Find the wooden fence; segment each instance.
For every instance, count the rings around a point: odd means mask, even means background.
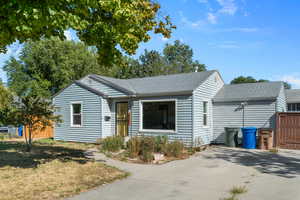
[[[53,127],[49,126],[47,127],[43,130],[37,130],[33,131],[32,135],[34,139],[39,138],[51,138],[54,136],[53,131],[54,133]],[[28,127],[25,127],[26,130],[23,130],[23,136],[24,138],[26,133],[27,138],[29,134]]]
[[[276,142],[276,146],[280,148],[293,149],[300,149],[300,112],[286,112],[284,113],[277,113],[276,120],[276,136],[275,140]]]

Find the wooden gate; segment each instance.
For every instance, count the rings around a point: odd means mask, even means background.
[[[280,148],[293,149],[300,149],[300,112],[292,112],[288,113],[284,112],[286,113],[277,113],[276,132],[276,146]]]

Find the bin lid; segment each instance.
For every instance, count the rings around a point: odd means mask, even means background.
[[[255,127],[245,127],[241,129],[244,130],[254,130],[252,129],[257,130],[257,128]]]

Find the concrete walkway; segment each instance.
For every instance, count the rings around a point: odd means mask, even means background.
[[[249,151],[241,149],[233,149],[221,147],[215,147],[197,154],[188,159],[176,161],[161,165],[153,165],[131,164],[110,159],[99,153],[89,152],[90,156],[94,157],[96,160],[129,172],[133,174],[126,179],[106,185],[100,187],[71,198],[70,200],[149,200],[157,199],[168,200],[174,199],[183,200],[197,200],[201,199],[210,200],[218,200],[229,196],[228,191],[234,186],[246,186],[248,192],[238,197],[241,200],[264,200],[268,199],[277,200],[281,200],[300,199],[300,151],[290,151],[284,150],[279,153],[262,152],[257,150]]]

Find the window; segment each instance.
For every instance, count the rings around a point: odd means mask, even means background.
[[[205,101],[203,103],[203,126],[208,126],[208,103],[209,102]]]
[[[141,103],[142,116],[141,123],[142,127],[141,125],[142,130],[156,130],[171,131],[175,131],[176,129],[176,102],[174,101],[161,101],[151,102],[145,101]]]
[[[288,111],[291,112],[300,112],[300,103],[289,103],[288,106]]]
[[[82,126],[82,104],[80,103],[72,103],[71,108],[71,126],[78,126],[78,127]]]

